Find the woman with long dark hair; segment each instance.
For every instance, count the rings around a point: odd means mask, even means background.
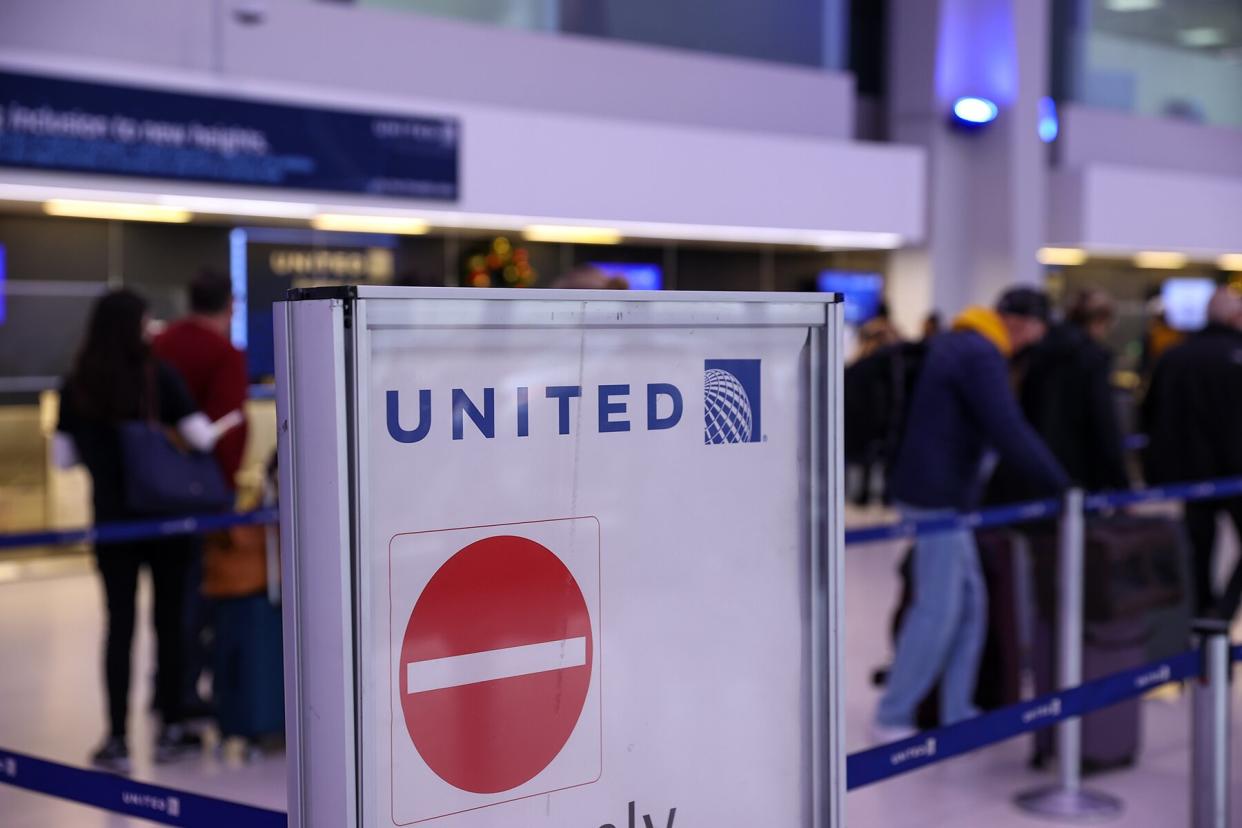
[[[197,411],[178,375],[151,355],[145,332],[148,322],[146,300],[130,290],[116,290],[100,298],[92,310],[84,340],[62,390],[59,422],[54,449],[58,465],[85,464],[92,478],[95,523],[142,518],[125,500],[125,461],[119,427],[125,421],[154,419],[177,431],[188,445],[203,452],[211,449],[216,436],[210,421]],[[149,540],[97,543],[94,554],[104,587],[108,620],[104,658],[110,732],[91,759],[96,766],[119,772],[128,772],[127,714],[138,573],[145,566],[150,572],[154,596],[154,623],[157,639],[158,678],[156,693],[163,720],[155,751],[156,762],[169,761],[201,744],[181,723],[179,682],[181,674],[181,622],[184,587],[191,546],[186,536]]]

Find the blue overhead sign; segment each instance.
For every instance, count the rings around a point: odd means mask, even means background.
[[[458,197],[459,122],[452,118],[378,114],[306,107],[0,72],[0,166],[196,181],[226,184],[350,192],[421,199],[453,200]]]

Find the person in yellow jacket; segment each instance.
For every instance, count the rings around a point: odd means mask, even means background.
[[[1039,341],[1047,331],[1051,305],[1045,295],[1031,288],[1015,288],[1003,293],[995,309],[971,307],[955,320],[949,333],[932,338],[916,384],[893,472],[890,491],[906,519],[938,518],[977,508],[981,496],[986,455],[993,452],[1051,495],[1069,487],[1066,473],[1024,417],[1011,388],[1007,360],[1011,355]],[[913,558],[913,601],[899,630],[896,655],[873,727],[876,742],[892,741],[915,734],[915,709],[938,680],[940,684],[941,722],[946,725],[976,715],[973,703],[977,669],[985,637],[987,596],[973,535],[968,529],[951,529],[917,538]]]

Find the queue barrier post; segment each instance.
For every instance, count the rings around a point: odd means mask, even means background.
[[[1065,496],[1059,527],[1058,620],[1058,688],[1064,691],[1082,683],[1082,654],[1084,606],[1085,530],[1084,493],[1079,489],[1071,489]],[[1105,793],[1084,789],[1081,784],[1081,718],[1075,717],[1062,721],[1057,727],[1058,783],[1053,786],[1044,786],[1018,795],[1015,800],[1019,808],[1036,816],[1065,821],[1096,821],[1117,816],[1122,810],[1121,800]]]
[[[1201,619],[1195,622],[1194,629],[1202,660],[1202,677],[1193,687],[1192,715],[1191,828],[1228,828],[1230,815],[1229,791],[1230,779],[1230,718],[1229,689],[1231,674],[1231,659],[1228,622],[1216,619]]]

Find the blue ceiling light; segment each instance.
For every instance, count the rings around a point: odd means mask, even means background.
[[[967,128],[980,128],[995,120],[999,111],[997,105],[992,101],[986,98],[971,96],[958,97],[953,105],[952,114],[954,123]]]
[[[1038,134],[1042,142],[1051,143],[1055,141],[1059,133],[1059,119],[1055,101],[1050,97],[1045,96],[1040,99],[1038,109]]]

